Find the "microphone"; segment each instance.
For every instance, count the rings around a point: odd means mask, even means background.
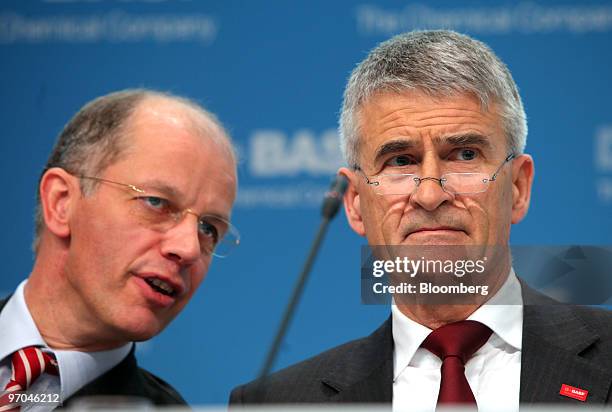
[[[344,194],[348,186],[348,181],[345,176],[338,174],[332,181],[329,191],[325,195],[321,211],[323,218],[326,218],[330,220],[334,218],[338,211]]]
[[[304,265],[301,273],[296,281],[290,300],[284,312],[282,320],[258,377],[265,378],[270,372],[275,362],[279,350],[290,324],[296,308],[301,296],[307,279],[329,224],[338,212],[344,194],[348,186],[348,181],[345,176],[338,174],[332,181],[329,189],[326,193],[323,202],[321,210],[322,220]]]

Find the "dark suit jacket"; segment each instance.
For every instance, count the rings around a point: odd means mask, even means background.
[[[524,310],[521,365],[520,403],[564,403],[576,405],[584,403],[559,394],[562,383],[590,391],[585,404],[611,403],[610,392],[612,381],[612,312],[593,308],[559,304],[522,284]],[[230,396],[230,405],[268,403],[388,403],[392,402],[393,351],[392,324],[390,318],[370,336],[341,345],[312,358],[273,374],[264,380],[252,382],[234,389]]]
[[[134,353],[133,347],[128,356],[117,365],[93,381],[88,383],[64,402],[63,407],[69,406],[75,399],[85,396],[103,395],[124,396],[129,396],[146,398],[156,405],[186,405],[186,403],[179,393],[167,383],[159,378],[143,369],[138,367]],[[8,299],[0,300],[0,311],[3,309]]]

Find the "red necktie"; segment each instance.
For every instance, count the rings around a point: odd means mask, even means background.
[[[40,348],[31,346],[21,349],[13,353],[11,362],[12,368],[12,376],[8,383],[4,389],[5,391],[0,398],[0,412],[15,411],[19,411],[19,405],[15,403],[11,403],[9,397],[10,393],[17,391],[26,391],[42,373],[47,373],[53,375],[59,375],[57,363],[53,355],[42,351]]]
[[[440,390],[438,398],[438,404],[469,404],[476,405],[476,401],[465,375],[465,364],[473,355],[489,338],[492,332],[486,325],[475,321],[465,320],[445,325],[431,332],[421,346],[439,357],[442,361]]]

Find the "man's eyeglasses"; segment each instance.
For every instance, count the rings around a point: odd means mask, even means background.
[[[437,181],[444,191],[453,194],[475,194],[484,192],[488,189],[489,183],[495,181],[500,171],[504,165],[516,157],[516,154],[510,153],[492,175],[484,173],[445,173],[438,178],[432,177],[420,177],[414,174],[398,173],[381,174],[369,177],[364,174],[367,184],[372,186],[376,194],[383,195],[401,195],[412,194],[420,184],[422,182],[428,180]],[[361,170],[358,166],[356,170]]]
[[[129,203],[130,214],[141,224],[159,232],[165,232],[176,226],[183,218],[185,214],[192,214],[198,218],[198,236],[201,253],[204,256],[226,257],[240,242],[240,236],[238,230],[228,221],[218,216],[206,214],[200,215],[190,209],[179,209],[172,201],[160,196],[156,193],[131,184],[122,183],[96,177],[77,175],[80,179],[86,179],[117,186],[127,189],[133,193],[134,197]]]

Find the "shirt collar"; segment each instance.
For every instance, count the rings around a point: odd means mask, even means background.
[[[46,346],[46,345],[36,326],[26,305],[24,297],[24,287],[27,281],[25,279],[17,288],[0,313],[0,328],[3,332],[3,336],[0,340],[0,360],[5,358],[21,348],[29,346]]]
[[[65,400],[81,388],[118,364],[128,355],[133,344],[132,342],[115,349],[96,352],[84,352],[64,350],[57,350],[53,351],[57,359],[60,373],[61,400]],[[0,361],[21,348],[29,346],[42,346],[48,348],[37,327],[26,304],[24,296],[24,290],[27,280],[23,280],[0,313],[0,328],[3,332],[3,336],[0,340]]]
[[[487,326],[504,341],[518,350],[522,349],[522,336],[523,304],[520,284],[512,267],[505,282],[495,295],[468,317],[468,319],[480,322]],[[394,374],[400,374],[412,360],[417,350],[432,330],[411,319],[402,313],[394,303],[392,309],[392,331],[394,343]]]
[[[496,294],[484,305],[480,307],[468,317],[468,320],[472,320],[480,322],[487,326],[505,342],[518,350],[522,350],[523,302],[520,284],[512,268],[505,282]]]
[[[398,309],[397,305],[392,304],[392,332],[394,343],[394,381],[398,376],[412,360],[417,350],[425,339],[431,332],[429,328],[416,322],[405,315]]]

